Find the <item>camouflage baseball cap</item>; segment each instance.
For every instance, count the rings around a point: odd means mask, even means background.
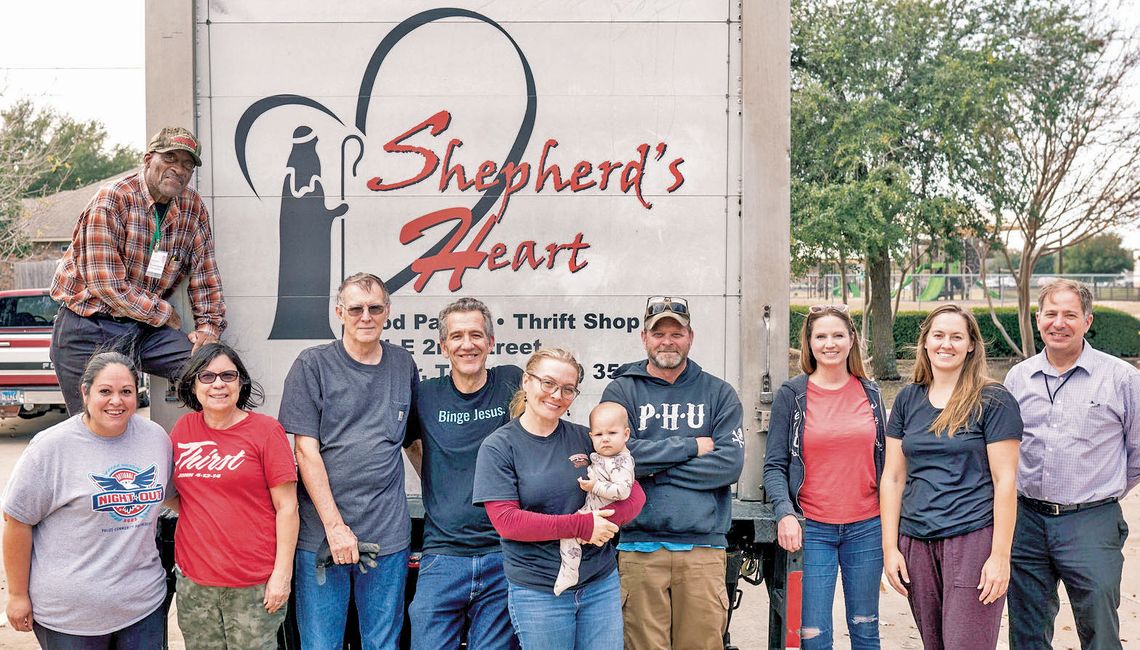
[[[193,159],[196,166],[201,166],[202,162],[200,156],[201,146],[195,135],[185,128],[179,127],[165,127],[156,134],[150,140],[147,151],[162,153],[178,150],[186,151]]]

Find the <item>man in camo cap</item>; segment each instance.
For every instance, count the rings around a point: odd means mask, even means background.
[[[226,325],[221,279],[215,260],[209,214],[199,194],[188,185],[195,169],[202,164],[199,140],[187,128],[166,126],[151,138],[140,171],[101,187],[78,218],[70,245],[57,269],[50,291],[52,297],[63,305],[55,322],[50,354],[70,414],[81,412],[80,379],[88,359],[96,351],[116,348],[138,361],[143,371],[167,378],[175,376],[194,349],[218,338]],[[182,320],[169,301],[182,279],[187,279],[194,326],[189,335],[181,332]]]

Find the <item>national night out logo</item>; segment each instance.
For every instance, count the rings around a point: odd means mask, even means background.
[[[92,495],[92,511],[105,512],[118,522],[133,522],[145,515],[151,506],[163,502],[164,486],[156,482],[156,464],[140,471],[136,466],[123,464],[112,467],[104,475],[90,474],[90,478],[102,491]]]
[[[511,196],[523,190],[576,193],[588,190],[626,193],[647,211],[653,207],[642,191],[648,176],[656,190],[670,195],[684,185],[683,157],[667,156],[667,142],[642,142],[631,150],[596,159],[555,161],[560,143],[551,133],[529,161],[523,159],[535,131],[539,95],[534,75],[521,46],[503,26],[483,14],[459,8],[438,8],[421,12],[396,25],[378,44],[364,71],[357,95],[354,132],[344,136],[340,144],[340,204],[328,209],[321,162],[317,152],[318,131],[305,123],[294,127],[281,193],[277,303],[270,339],[335,339],[328,321],[328,295],[332,279],[331,233],[334,220],[351,210],[345,190],[346,180],[365,173],[358,168],[367,146],[370,100],[382,95],[376,81],[388,55],[399,42],[420,27],[445,19],[473,20],[494,28],[513,47],[525,85],[525,110],[505,156],[476,165],[454,161],[463,142],[460,134],[449,133],[453,113],[444,106],[424,107],[426,119],[392,138],[390,133],[380,136],[384,153],[418,157],[422,170],[408,178],[369,177],[365,187],[374,192],[391,192],[434,180],[441,193],[453,187],[480,195],[473,207],[452,206],[420,215],[400,215],[406,220],[399,232],[399,245],[406,246],[424,237],[436,243],[384,282],[391,293],[407,285],[420,293],[437,273],[447,278],[447,291],[461,291],[466,272],[554,270],[557,266],[575,274],[590,264],[586,252],[591,246],[584,231],[552,243],[537,231],[532,238],[517,242],[497,241],[490,233],[505,216]],[[260,199],[250,174],[247,144],[254,125],[267,111],[290,106],[315,111],[345,128],[347,120],[311,97],[289,93],[260,98],[244,111],[235,128],[234,149],[244,180]],[[420,134],[430,135],[434,144],[426,147],[408,142]]]

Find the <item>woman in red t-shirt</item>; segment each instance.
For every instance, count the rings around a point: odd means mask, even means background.
[[[276,631],[284,619],[299,525],[296,489],[297,474],[292,451],[282,427],[274,418],[246,410],[261,405],[264,395],[234,350],[220,342],[204,345],[189,359],[179,382],[178,394],[183,405],[196,411],[181,418],[171,432],[174,459],[173,480],[180,517],[175,536],[175,557],[179,576],[177,596],[178,621],[189,648],[276,649]]]
[[[883,562],[877,488],[884,457],[885,416],[880,391],[864,372],[857,331],[845,305],[811,306],[801,329],[801,367],[804,373],[782,384],[773,404],[764,471],[764,485],[778,521],[778,544],[790,553],[803,549],[804,561],[801,641],[805,650],[833,647],[832,610],[837,573],[842,573],[847,625],[853,650],[879,648],[878,601]],[[802,530],[798,515],[804,518]]]

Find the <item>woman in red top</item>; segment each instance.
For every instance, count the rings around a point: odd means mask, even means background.
[[[195,411],[178,420],[171,433],[174,459],[173,484],[178,494],[176,505],[180,514],[175,536],[175,557],[179,574],[177,606],[179,624],[189,648],[276,649],[276,633],[285,616],[299,525],[296,490],[297,475],[293,455],[283,428],[274,418],[246,410],[261,405],[264,395],[234,350],[219,342],[202,346],[187,363],[177,390],[182,404]]]
[[[764,471],[764,484],[778,520],[778,544],[790,553],[804,549],[802,641],[804,650],[832,648],[832,609],[837,571],[842,573],[847,625],[853,650],[879,649],[878,600],[883,563],[877,489],[884,462],[885,417],[880,391],[864,372],[857,331],[845,305],[820,305],[811,308],[801,329],[801,367],[804,373],[784,383],[773,404]],[[804,517],[803,530],[796,515]]]

